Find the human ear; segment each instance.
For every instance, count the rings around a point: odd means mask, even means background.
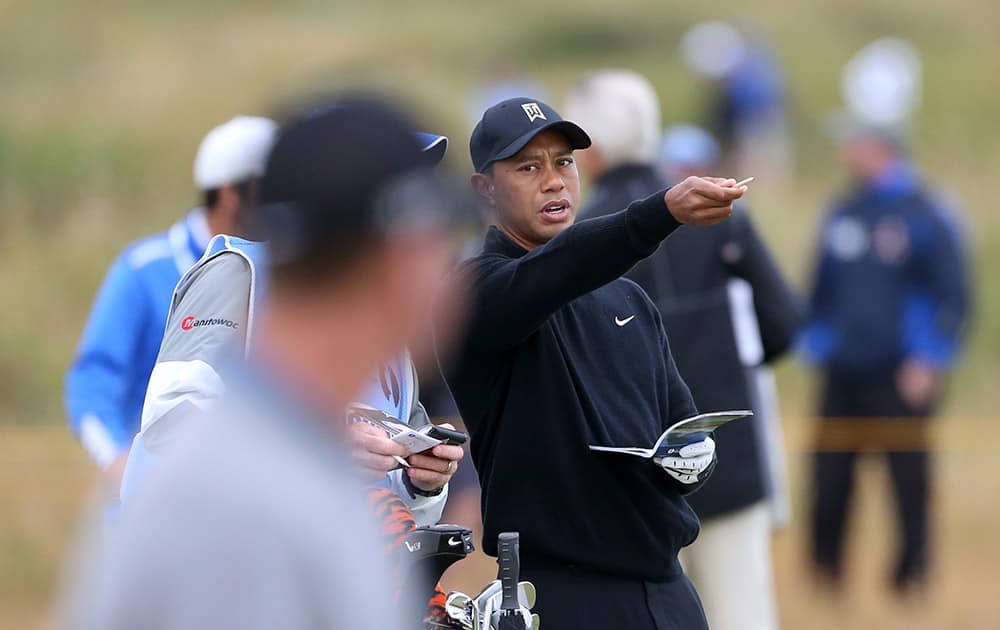
[[[495,202],[494,192],[495,188],[491,177],[485,174],[480,173],[476,173],[471,176],[471,183],[474,191],[488,203],[492,207],[496,205]]]

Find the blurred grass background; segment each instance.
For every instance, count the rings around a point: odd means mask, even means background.
[[[821,126],[824,116],[840,107],[840,68],[858,48],[878,36],[897,35],[910,39],[923,53],[925,94],[913,146],[918,162],[933,181],[952,190],[964,203],[977,274],[977,311],[964,362],[954,378],[942,428],[941,528],[957,545],[940,550],[943,562],[970,562],[969,593],[997,578],[983,558],[1000,559],[1000,545],[988,535],[1000,521],[995,480],[1000,476],[1000,432],[992,425],[1000,366],[1000,284],[989,279],[1000,266],[1000,221],[995,213],[996,177],[1000,170],[1000,38],[1000,5],[994,0],[844,0],[669,3],[638,0],[477,3],[378,1],[200,2],[0,0],[0,226],[2,325],[0,329],[0,626],[29,627],[47,599],[72,518],[94,476],[62,427],[62,379],[106,266],[127,242],[168,225],[196,200],[190,176],[194,150],[206,130],[238,113],[265,113],[299,95],[345,85],[373,85],[407,94],[432,128],[452,136],[451,165],[468,172],[466,102],[484,70],[505,61],[546,82],[556,99],[586,70],[625,65],[651,78],[662,99],[665,123],[702,119],[703,85],[678,61],[677,42],[686,29],[703,18],[744,20],[771,39],[788,75],[798,178],[784,190],[756,189],[750,198],[759,225],[795,283],[803,285],[809,270],[817,217],[842,176]],[[787,627],[808,627],[819,600],[803,590],[800,567],[801,520],[778,543]],[[788,363],[778,372],[793,456],[806,448],[812,391],[810,377],[800,364]],[[1000,601],[972,598],[980,607],[938,627],[960,627],[958,619],[994,620],[978,627],[1000,626]],[[964,581],[942,590],[958,608],[966,606]],[[866,536],[870,557],[886,555],[887,538]],[[884,511],[885,497],[870,495],[867,504]],[[807,612],[787,618],[792,603]],[[974,458],[962,455],[971,438]]]

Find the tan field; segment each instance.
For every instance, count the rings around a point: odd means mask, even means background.
[[[847,591],[839,600],[814,586],[804,563],[807,533],[803,517],[808,487],[805,465],[811,425],[809,419],[785,418],[795,516],[790,526],[776,533],[774,554],[782,627],[807,629],[973,629],[1000,628],[1000,600],[997,596],[1000,538],[995,534],[1000,518],[1000,427],[986,419],[942,417],[934,432],[936,445],[935,576],[926,602],[894,602],[887,587],[887,570],[894,550],[892,500],[880,461],[874,457],[862,467],[862,488],[851,525],[850,567]],[[98,493],[98,478],[77,447],[60,427],[0,430],[4,449],[0,459],[0,502],[5,508],[0,530],[0,630],[44,628],[64,554],[78,524],[78,509]],[[477,552],[476,556],[457,565],[445,576],[445,588],[472,592],[495,576],[495,562]]]
[[[757,176],[749,201],[757,224],[796,286],[806,286],[818,219],[843,177],[822,122],[840,107],[840,68],[860,46],[884,34],[907,37],[920,49],[924,63],[924,96],[914,124],[913,154],[925,173],[960,199],[975,266],[976,313],[961,366],[953,377],[947,409],[934,427],[937,572],[928,601],[898,605],[889,601],[885,573],[893,550],[891,497],[877,460],[866,465],[852,530],[850,591],[838,602],[815,590],[806,571],[803,511],[808,499],[809,379],[801,365],[789,361],[779,370],[795,517],[774,539],[783,628],[1000,628],[1000,429],[995,410],[1000,400],[1000,285],[992,275],[1000,266],[1000,223],[995,182],[1000,171],[1000,5],[994,0],[836,0],[679,3],[642,0],[510,0],[502,3],[306,0],[270,4],[259,0],[161,3],[0,0],[0,247],[5,265],[0,276],[0,619],[0,630],[42,627],[81,505],[98,493],[98,478],[63,424],[62,383],[95,292],[109,263],[129,241],[166,227],[197,200],[190,181],[194,148],[206,130],[236,114],[268,113],[293,97],[346,85],[373,85],[406,95],[426,117],[428,128],[451,135],[450,166],[468,173],[466,102],[487,71],[509,63],[547,83],[555,104],[585,70],[630,66],[651,78],[663,103],[664,123],[704,120],[705,86],[678,60],[677,41],[689,26],[705,18],[744,20],[771,40],[787,74],[789,118],[796,160],[794,176],[777,186],[757,171],[724,175]],[[476,577],[448,576],[449,586],[472,589],[493,571],[482,559]],[[461,569],[474,573],[477,562],[468,559]]]

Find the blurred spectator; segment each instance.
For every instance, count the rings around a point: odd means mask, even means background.
[[[784,353],[791,343],[798,322],[800,307],[755,231],[746,211],[738,206],[731,220],[708,228],[679,230],[670,236],[651,257],[639,263],[628,275],[645,289],[660,311],[680,371],[701,412],[749,408],[758,413],[752,420],[737,422],[715,432],[720,461],[713,476],[687,499],[703,521],[699,538],[682,552],[682,561],[701,594],[712,629],[777,627],[770,553],[771,518],[766,498],[775,486],[768,480],[769,459],[782,456],[768,449],[766,437],[769,419],[761,405],[755,367]],[[566,113],[591,133],[593,147],[577,153],[579,166],[595,182],[592,197],[581,213],[583,218],[605,215],[664,186],[664,179],[654,170],[660,143],[660,109],[653,88],[643,77],[628,71],[603,71],[583,78],[570,93]],[[669,171],[678,178],[716,172],[718,151],[709,135],[702,130],[688,127],[667,135]]]
[[[891,582],[900,593],[925,585],[929,566],[930,533],[928,529],[930,457],[926,440],[927,423],[942,397],[944,378],[957,356],[970,302],[963,237],[951,209],[922,179],[904,151],[904,138],[899,131],[844,118],[835,126],[842,159],[852,181],[849,189],[834,202],[821,227],[818,262],[812,284],[810,320],[803,336],[805,356],[823,370],[823,385],[819,413],[822,419],[814,462],[815,499],[812,508],[812,559],[819,574],[837,585],[842,575],[845,528],[853,487],[855,463],[861,450],[886,452],[898,509],[900,542]]]
[[[686,33],[681,42],[681,53],[688,66],[713,83],[709,126],[721,140],[725,166],[742,176],[754,175],[759,178],[758,186],[778,187],[791,177],[791,148],[786,111],[785,77],[767,41],[758,35],[752,35],[727,22],[708,21],[696,25]]]
[[[540,81],[519,71],[518,67],[506,60],[497,60],[486,71],[482,73],[482,77],[475,88],[469,96],[466,111],[468,119],[473,125],[478,121],[483,111],[500,102],[511,98],[524,96],[544,101],[548,101],[548,90]]]
[[[413,313],[425,312],[448,257],[443,204],[414,204],[409,193],[426,177],[420,165],[427,160],[409,131],[412,123],[376,103],[360,103],[300,119],[284,129],[271,155],[260,186],[261,206],[252,211],[254,221],[271,226],[267,257],[269,292],[266,314],[253,328],[252,361],[234,363],[225,392],[211,411],[212,422],[185,422],[166,458],[130,500],[99,570],[84,574],[67,626],[111,630],[118,628],[401,628],[391,601],[391,583],[375,535],[376,527],[360,494],[366,486],[347,453],[343,409],[381,365],[399,355],[417,333]]]
[[[265,118],[237,117],[207,133],[198,150],[194,167],[194,183],[203,196],[203,203],[166,231],[130,244],[113,264],[98,295],[72,367],[67,374],[65,396],[70,426],[94,461],[106,472],[109,492],[116,496],[131,440],[139,428],[141,410],[150,374],[159,349],[173,290],[179,279],[202,255],[213,234],[233,232],[238,216],[245,210],[276,133],[276,123]]]

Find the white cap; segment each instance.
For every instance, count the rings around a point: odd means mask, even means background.
[[[659,101],[654,88],[646,78],[633,71],[623,69],[598,71],[583,77],[570,92],[564,110],[566,119],[574,121],[586,130],[608,168],[631,163],[647,164],[655,161],[661,134],[661,115]]]
[[[919,105],[922,92],[922,65],[918,50],[906,40],[887,36],[868,44],[852,58],[843,70],[841,88],[849,114],[862,123],[882,127],[905,125]]]
[[[198,150],[194,165],[194,182],[199,190],[210,190],[263,175],[268,155],[277,135],[278,127],[274,121],[261,117],[239,116],[211,130],[204,138]]]

